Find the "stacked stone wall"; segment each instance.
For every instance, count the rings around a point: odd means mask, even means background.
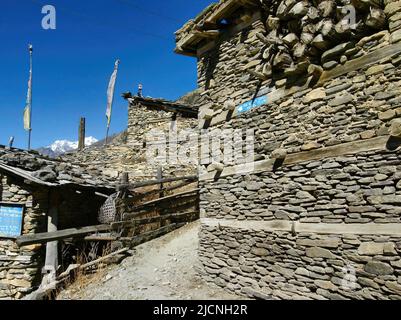
[[[33,245],[20,248],[17,246],[14,239],[10,239],[0,238],[0,298],[20,298],[31,291],[33,287],[40,283],[41,267],[43,266],[44,248],[42,245]],[[48,201],[48,192],[46,189],[36,190],[10,177],[4,175],[0,175],[0,202],[25,205],[22,234],[28,234],[46,231],[46,225],[47,221],[46,217]]]
[[[201,273],[204,278],[236,293],[259,298],[290,299],[299,298],[322,299],[401,299],[401,181],[401,155],[399,149],[389,147],[390,135],[399,142],[401,74],[399,70],[400,54],[399,49],[375,61],[348,69],[350,64],[339,65],[322,75],[335,75],[315,84],[306,81],[300,85],[280,88],[287,91],[278,98],[273,95],[280,85],[271,86],[269,90],[275,99],[262,106],[212,124],[213,129],[255,129],[255,161],[271,161],[273,165],[240,175],[231,173],[213,179],[206,177],[200,181],[201,191],[200,205],[202,220],[200,247]],[[224,103],[231,99],[236,106],[255,96],[255,85],[248,74],[237,67],[241,43],[234,36],[210,55],[226,62],[216,66],[212,85],[205,83],[204,60],[200,59],[198,70],[200,86],[204,86],[214,101],[209,107],[215,108],[215,117],[224,112]],[[382,51],[399,41],[399,25],[397,16],[401,11],[401,1],[383,2],[390,28],[359,40],[352,51],[356,59],[372,54],[378,57]],[[376,143],[380,139],[382,146],[359,152],[358,145]],[[286,164],[285,159],[292,155],[303,153],[294,164]],[[317,152],[338,146],[336,155]],[[284,158],[277,164],[277,150]]]

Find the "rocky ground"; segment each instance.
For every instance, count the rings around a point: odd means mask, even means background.
[[[197,257],[198,236],[199,222],[194,222],[165,236],[136,247],[132,256],[124,260],[120,265],[110,267],[97,275],[87,278],[84,282],[78,281],[59,294],[58,300],[76,299],[99,300],[153,300],[157,299],[164,300],[178,299],[183,300],[202,300],[225,299],[230,300],[241,299],[241,297],[230,294],[218,287],[207,284],[197,277],[195,267],[198,262]]]

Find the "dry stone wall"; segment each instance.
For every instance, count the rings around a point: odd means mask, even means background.
[[[16,245],[15,240],[0,238],[0,299],[13,297],[18,299],[30,292],[32,288],[40,283],[41,267],[43,265],[44,249],[41,245],[33,245],[20,248]],[[44,232],[46,229],[47,218],[46,220],[48,194],[46,189],[40,191],[36,191],[29,187],[7,176],[0,175],[0,202],[20,204],[25,206],[23,225],[23,233],[27,234],[31,233]]]
[[[199,253],[202,265],[199,271],[205,279],[236,293],[258,298],[289,299],[303,298],[320,299],[401,299],[401,181],[401,154],[399,150],[388,149],[384,146],[379,150],[349,152],[319,159],[299,161],[292,165],[281,164],[276,167],[240,175],[234,174],[200,182],[201,189],[200,204],[202,223]],[[278,81],[267,90],[272,92],[281,88],[289,89],[282,97],[229,119],[212,124],[213,129],[255,129],[255,161],[274,159],[280,153],[288,156],[299,152],[310,153],[329,147],[372,141],[378,137],[400,136],[400,106],[401,74],[399,70],[401,59],[400,50],[368,64],[348,69],[346,59],[340,59],[345,50],[340,50],[338,65],[331,69],[332,79],[297,87]],[[240,40],[242,33],[221,44],[209,57],[216,59],[212,81],[206,82],[205,57],[201,58],[198,69],[200,87],[204,86],[212,102],[203,108],[214,108],[214,117],[224,112],[225,103],[230,99],[237,106],[255,96],[257,84],[249,73],[239,67],[246,63],[245,52],[242,56],[236,51],[245,46]],[[372,54],[378,56],[382,50],[399,41],[401,1],[385,1],[379,4],[386,15],[388,27],[356,41],[348,50],[353,54],[348,61]]]
[[[123,139],[112,140],[107,146],[101,145],[102,146],[89,147],[80,152],[68,154],[63,157],[90,170],[100,169],[103,175],[113,178],[118,180],[122,172],[128,172],[131,181],[139,181],[152,179],[156,178],[159,165],[149,163],[147,156],[147,146],[152,140],[148,138],[148,133],[154,130],[165,133],[167,137],[172,126],[172,119],[173,113],[163,111],[151,110],[139,104],[130,104],[128,108],[128,125]],[[191,175],[196,173],[196,164],[168,164],[161,163],[164,176],[178,176]],[[185,118],[178,115],[174,125],[178,133],[184,130],[190,130],[197,127],[197,119]]]
[[[299,5],[306,6],[307,10],[301,10],[302,16],[293,16],[290,12],[297,1],[276,1],[265,10],[260,12],[261,18],[234,35],[226,34],[217,43],[214,48],[203,53],[198,59],[198,86],[205,91],[201,94],[206,101],[202,106],[200,116],[210,114],[217,118],[225,119],[230,104],[239,105],[267,92],[282,88],[289,88],[300,82],[314,81],[325,71],[331,70],[337,66],[342,66],[373,51],[401,40],[398,19],[400,10],[398,1],[367,1],[367,5],[357,5],[362,1],[301,1]],[[349,6],[355,3],[356,17],[356,25],[350,29],[339,29],[345,14],[340,13],[342,8]],[[371,16],[375,10],[380,12],[380,19],[385,23],[380,23]],[[366,25],[369,16],[376,23],[373,27]],[[316,38],[321,39],[325,46],[317,45]],[[291,36],[295,37],[293,42],[288,40]],[[326,5],[330,8],[329,12],[325,12]],[[285,60],[282,56],[288,56]]]

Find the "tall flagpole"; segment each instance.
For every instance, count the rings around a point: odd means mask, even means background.
[[[24,130],[28,131],[28,150],[32,149],[31,148],[31,135],[32,129],[31,125],[32,123],[31,119],[32,109],[32,88],[33,66],[32,58],[33,54],[33,46],[29,44],[30,65],[29,75],[28,86],[26,101],[25,107],[24,110],[24,116],[23,120],[24,124]]]
[[[115,65],[114,70],[110,79],[110,80],[107,92],[107,110],[106,108],[107,125],[106,134],[105,145],[107,145],[110,126],[111,121],[112,107],[114,100],[114,95],[116,78],[117,78],[118,69],[120,62],[121,61],[117,59],[115,63]]]
[[[33,69],[33,46],[31,45],[29,45],[30,63],[30,102],[29,100],[30,108],[29,126],[28,135],[28,152],[31,148],[31,141],[32,123],[32,87]]]

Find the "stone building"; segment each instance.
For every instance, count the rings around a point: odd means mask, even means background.
[[[62,157],[89,169],[99,168],[104,175],[117,178],[123,172],[129,173],[129,178],[133,181],[149,180],[156,177],[158,169],[162,167],[164,176],[180,176],[197,174],[197,163],[171,163],[167,161],[155,161],[151,163],[147,153],[152,142],[151,132],[162,133],[167,137],[170,133],[175,131],[178,135],[186,130],[190,131],[196,128],[198,124],[197,120],[199,96],[196,91],[190,93],[175,101],[145,97],[132,96],[130,92],[123,94],[128,103],[128,122],[126,131],[110,141],[106,147],[103,143],[88,147],[82,151],[67,154]],[[185,144],[188,139],[184,138],[178,144]],[[156,141],[161,138],[156,136]]]
[[[200,272],[206,280],[239,294],[260,298],[289,299],[299,298],[322,299],[401,299],[401,155],[399,150],[401,131],[401,68],[401,1],[345,0],[302,1],[288,0],[225,0],[210,6],[176,33],[178,53],[196,57],[198,62],[198,85],[203,99],[199,115],[200,127],[215,129],[253,129],[255,140],[255,161],[238,175],[241,167],[223,163],[206,165],[200,178],[201,196],[200,204],[202,220],[199,254],[202,266]]]
[[[115,180],[101,177],[98,170],[87,171],[78,166],[65,162],[43,157],[34,152],[29,152],[16,149],[10,149],[0,146],[0,298],[20,298],[31,292],[41,284],[43,273],[53,272],[52,266],[57,269],[61,262],[58,256],[57,242],[45,245],[17,246],[15,239],[19,236],[75,227],[89,226],[100,224],[97,220],[99,209],[105,200],[105,195],[109,195],[115,192]],[[52,248],[56,248],[52,258],[49,253]]]

